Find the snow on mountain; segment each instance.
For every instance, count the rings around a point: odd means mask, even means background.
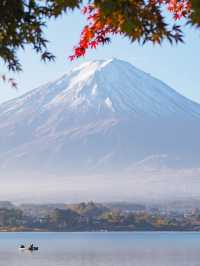
[[[38,111],[47,110],[58,107],[72,112],[76,110],[85,112],[91,109],[95,109],[96,114],[102,110],[120,114],[131,114],[140,117],[142,113],[152,117],[178,115],[176,116],[200,117],[200,109],[199,105],[185,98],[170,88],[164,83],[137,69],[127,62],[115,59],[94,61],[85,63],[73,69],[56,81],[49,83],[17,99],[4,104],[0,107],[1,116],[6,113],[15,112],[24,112],[28,109],[34,108],[36,103]]]
[[[77,176],[81,175],[88,176],[98,175],[111,176],[122,176],[126,175],[134,179],[138,176],[146,176],[161,172],[173,177],[180,173],[189,173],[195,176],[199,174],[200,158],[200,144],[199,140],[200,130],[200,105],[184,97],[162,82],[145,73],[126,62],[115,59],[101,60],[88,62],[74,68],[57,80],[46,84],[18,98],[0,105],[0,169],[5,173],[21,170],[29,174],[33,171],[40,171],[44,173],[52,173],[56,175]],[[111,181],[115,184],[115,178]]]

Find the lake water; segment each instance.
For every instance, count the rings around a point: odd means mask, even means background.
[[[158,232],[114,233],[108,233],[103,233],[0,233],[0,266],[195,266],[200,265],[200,233],[162,233]],[[19,244],[28,244],[32,242],[40,247],[39,252],[23,252],[18,250]]]

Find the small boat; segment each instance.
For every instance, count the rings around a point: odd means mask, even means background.
[[[31,248],[28,250],[33,251],[38,251],[39,249],[39,247],[33,247],[31,250]]]
[[[20,245],[19,250],[23,251],[26,250],[28,249],[25,247],[21,247]]]
[[[20,251],[38,251],[39,249],[39,247],[33,246],[26,247],[23,245],[22,244],[19,248]]]

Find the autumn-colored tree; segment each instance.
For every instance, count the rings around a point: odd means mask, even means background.
[[[88,22],[81,34],[80,42],[74,49],[74,54],[69,58],[72,60],[85,55],[87,48],[95,48],[99,45],[103,45],[109,42],[111,35],[118,34],[126,36],[133,42],[137,41],[143,44],[147,42],[160,43],[166,39],[171,43],[176,42],[183,41],[182,26],[179,26],[177,22],[183,18],[185,23],[189,23],[200,28],[200,0],[88,0],[88,3],[82,0],[2,0],[0,3],[0,57],[7,66],[9,70],[16,71],[21,71],[21,66],[17,54],[18,49],[24,49],[26,45],[31,45],[36,52],[41,55],[41,59],[44,61],[54,60],[54,56],[47,49],[48,40],[45,38],[43,30],[50,18],[56,18],[67,12],[76,8],[82,9],[87,18]],[[171,23],[166,22],[166,13],[165,9],[172,14],[173,18]]]
[[[87,17],[88,23],[84,28],[81,34],[81,38],[79,44],[74,49],[74,54],[69,58],[72,60],[84,56],[88,48],[95,48],[99,45],[103,45],[110,42],[110,36],[117,34],[125,36],[129,38],[133,42],[137,41],[143,44],[147,42],[157,43],[159,44],[166,39],[171,43],[176,42],[183,42],[183,37],[182,28],[177,22],[183,19],[189,24],[200,27],[200,1],[196,0],[192,1],[186,0],[151,0],[147,1],[141,0],[117,0],[119,1],[111,0],[106,0],[102,1],[94,0],[93,3],[83,8],[83,12]],[[172,16],[171,23],[166,23],[166,11],[170,12]]]

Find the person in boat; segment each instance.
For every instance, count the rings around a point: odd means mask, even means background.
[[[34,245],[32,244],[31,243],[28,249],[31,250],[35,249],[34,248]]]

